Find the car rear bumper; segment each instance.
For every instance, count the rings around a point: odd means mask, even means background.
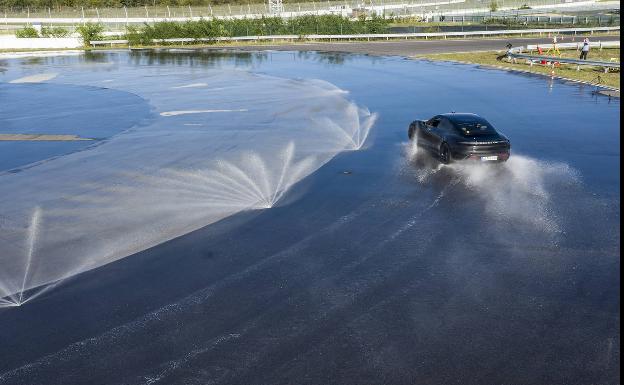
[[[496,162],[504,162],[508,160],[510,156],[510,152],[502,152],[500,153],[491,154],[483,155],[478,155],[472,154],[463,159],[467,160],[479,161]]]
[[[466,160],[502,162],[507,161],[510,156],[510,149],[508,145],[502,146],[458,146],[453,153],[453,159],[460,160]]]

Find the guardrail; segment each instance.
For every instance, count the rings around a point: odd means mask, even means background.
[[[600,27],[545,29],[496,30],[494,31],[470,31],[448,32],[424,33],[373,34],[339,35],[324,35],[320,34],[300,35],[276,35],[254,36],[199,38],[152,39],[152,43],[179,43],[227,41],[229,42],[240,41],[276,41],[281,40],[286,41],[299,40],[352,40],[357,39],[376,40],[383,39],[388,40],[392,39],[429,38],[442,38],[455,37],[466,38],[472,36],[482,36],[480,37],[503,35],[513,35],[540,34],[538,35],[557,33],[586,33],[620,31],[619,25],[614,27]],[[101,40],[97,41],[90,41],[91,46],[104,45],[129,44],[128,40]]]
[[[600,49],[605,48],[611,48],[620,47],[620,41],[607,41],[605,42],[599,41],[597,42],[590,42],[590,47],[596,47]],[[580,50],[584,43],[582,42],[574,42],[570,43],[557,43],[556,46],[559,49],[573,49]],[[526,48],[527,51],[535,51],[539,48],[546,49],[553,49],[555,46],[555,44],[541,44],[537,45],[527,45]]]
[[[519,47],[508,50],[507,55],[514,63],[519,59],[524,59],[528,61],[531,67],[536,62],[544,63],[553,66],[557,63],[576,64],[577,68],[577,71],[580,70],[580,66],[588,66],[603,67],[605,72],[612,68],[620,68],[620,62],[611,62],[565,58],[552,56],[534,55],[522,54],[524,47]],[[610,42],[609,46],[620,46],[620,41],[615,42]],[[598,46],[596,45],[604,46],[605,43],[590,43],[590,46]],[[552,48],[553,44],[548,44],[543,47],[549,46]],[[569,46],[576,43],[566,43]],[[562,44],[557,44],[560,49]],[[533,46],[526,46],[528,48]]]
[[[530,61],[531,65],[535,62],[542,62],[542,61],[554,64],[555,63],[560,63],[577,64],[577,70],[580,70],[580,65],[587,66],[595,66],[604,68],[607,73],[609,68],[620,68],[620,62],[608,62],[585,60],[564,58],[545,56],[541,56],[521,54],[509,54],[508,56],[514,59],[525,59]]]

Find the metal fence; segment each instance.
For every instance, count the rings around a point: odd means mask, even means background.
[[[515,30],[481,31],[451,32],[427,33],[372,34],[342,35],[324,35],[320,34],[300,35],[275,35],[230,37],[198,38],[154,39],[153,43],[177,44],[211,42],[259,41],[283,41],[306,40],[375,40],[408,39],[421,38],[419,39],[440,38],[444,39],[456,37],[455,38],[479,37],[507,35],[521,35],[534,34],[538,35],[551,34],[570,34],[620,31],[620,26],[616,27],[576,28],[527,29]],[[120,39],[110,40],[90,41],[91,46],[129,44],[128,40]]]
[[[427,17],[442,16],[467,16],[477,13],[490,12],[495,16],[505,16],[512,13],[527,15],[534,12],[553,11],[562,7],[568,8],[577,4],[587,10],[594,8],[619,8],[619,3],[612,1],[595,2],[583,0],[435,0],[313,0],[308,2],[284,3],[284,8],[280,15],[285,16],[306,13],[330,13],[356,15],[360,13],[376,13],[380,15],[397,17],[419,15]],[[146,19],[150,20],[167,19],[185,19],[203,17],[226,17],[230,16],[253,17],[260,15],[273,15],[265,2],[232,5],[180,6],[150,6],[127,8],[43,7],[11,7],[0,10],[0,17],[4,17],[6,22],[11,19],[28,20],[39,22],[58,19],[101,20],[105,23],[107,19]]]

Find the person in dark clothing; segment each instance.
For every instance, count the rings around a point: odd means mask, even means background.
[[[587,60],[587,58],[590,48],[589,40],[586,38],[583,43],[583,46],[581,50],[580,59],[583,60]]]
[[[512,53],[512,44],[510,43],[509,42],[506,46],[507,50],[505,53],[496,57],[496,60],[501,61],[511,53]]]

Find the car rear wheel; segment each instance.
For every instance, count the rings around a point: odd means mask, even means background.
[[[415,129],[417,128],[413,124],[409,126],[408,133],[408,137],[410,140],[414,139]]]
[[[451,153],[450,148],[447,143],[442,143],[439,150],[439,157],[440,161],[444,164],[449,164],[451,161]]]

